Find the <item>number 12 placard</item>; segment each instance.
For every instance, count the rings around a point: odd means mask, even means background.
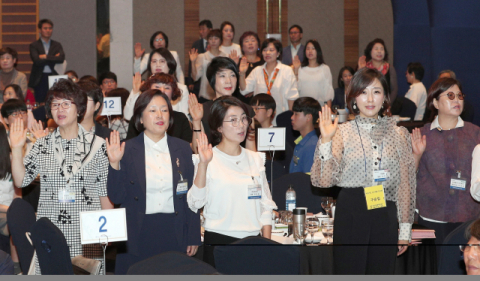
[[[122,114],[121,101],[121,97],[105,97],[103,103],[103,107],[101,115],[103,116],[112,115],[120,115]]]
[[[258,129],[258,139],[257,145],[258,143],[257,151],[267,151],[271,150],[272,151],[285,150],[285,127],[280,127],[282,128],[276,127],[278,128],[262,128]]]
[[[81,244],[92,244],[102,242],[109,242],[124,241],[128,240],[127,234],[126,217],[125,208],[120,208],[118,209],[92,211],[80,212],[80,222]]]

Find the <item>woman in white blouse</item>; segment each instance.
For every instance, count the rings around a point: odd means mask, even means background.
[[[330,108],[334,97],[334,92],[332,84],[332,75],[329,66],[324,63],[323,54],[319,43],[315,40],[309,40],[305,45],[303,62],[302,63],[296,55],[293,62],[294,72],[297,77],[298,83],[298,91],[300,97],[311,97],[317,100],[322,106],[326,101]]]
[[[199,102],[205,102],[211,100],[215,98],[215,92],[209,84],[209,82],[206,76],[206,72],[209,65],[213,58],[218,57],[228,57],[228,55],[219,49],[222,42],[222,32],[218,29],[213,29],[208,33],[207,38],[208,44],[210,49],[204,53],[198,55],[198,51],[196,49],[192,49],[189,54],[190,56],[190,60],[193,66],[192,71],[192,78],[196,81],[201,78],[201,81],[199,95]]]
[[[195,171],[194,183],[188,194],[187,198],[190,209],[196,212],[203,207],[205,233],[204,240],[205,245],[229,244],[246,237],[261,235],[267,238],[271,238],[271,220],[272,210],[278,208],[272,200],[267,180],[265,174],[265,154],[251,151],[240,146],[247,134],[247,129],[252,120],[248,115],[247,107],[236,98],[229,96],[217,98],[211,108],[211,114],[209,122],[212,131],[214,149],[208,142],[206,135],[202,133],[198,140],[198,156],[194,157]],[[213,248],[209,246],[205,248],[204,261],[214,265]]]
[[[277,116],[284,112],[292,109],[294,101],[299,97],[295,75],[291,67],[283,64],[278,60],[282,55],[282,43],[275,39],[271,38],[266,40],[262,43],[261,50],[265,65],[256,67],[247,78],[246,73],[248,66],[246,58],[242,58],[239,69],[240,75],[240,86],[241,94],[245,95],[253,91],[255,96],[260,93],[265,93],[269,94],[275,99],[277,106]]]
[[[222,42],[220,47],[220,51],[221,51],[229,56],[233,59],[235,60],[234,57],[241,57],[242,55],[241,48],[239,44],[233,43],[233,42],[235,31],[234,25],[231,22],[225,21],[221,24],[220,29],[222,33]]]
[[[150,65],[149,63],[147,69],[149,76],[159,73],[164,73],[173,75],[179,65],[178,65],[171,52],[165,48],[160,48],[152,51],[149,56]],[[130,120],[132,116],[135,103],[140,94],[141,80],[141,75],[137,72],[133,79],[133,88],[124,108],[124,119]],[[181,97],[171,102],[172,106],[175,111],[181,112],[188,116],[188,98],[189,92],[187,86],[177,81],[177,86],[181,92]]]
[[[134,65],[134,73],[138,72],[141,74],[147,70],[149,62],[149,55],[147,52],[145,55],[145,49],[142,49],[141,43],[136,43],[134,47],[135,52]],[[168,37],[165,33],[161,31],[157,31],[151,36],[150,41],[150,46],[152,50],[163,48],[168,49],[169,42]],[[176,61],[177,67],[175,71],[175,75],[179,83],[185,84],[185,80],[183,71],[181,66],[181,62],[178,55],[177,51],[169,50]]]
[[[411,227],[413,222],[416,197],[415,162],[412,153],[412,145],[409,132],[403,127],[397,127],[394,119],[389,116],[388,83],[378,70],[365,68],[355,74],[350,84],[347,100],[349,110],[356,115],[355,119],[338,126],[338,116],[332,125],[331,112],[329,106],[324,106],[320,115],[321,138],[318,143],[311,172],[312,182],[315,186],[322,187],[340,186],[342,188],[338,197],[335,216],[334,243],[345,245],[334,249],[334,258],[335,274],[394,274],[396,256],[405,252],[411,238]],[[356,244],[350,247],[346,244]]]

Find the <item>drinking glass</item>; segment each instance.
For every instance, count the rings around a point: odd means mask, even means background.
[[[331,244],[329,240],[329,238],[332,238],[333,236],[333,224],[328,224],[326,223],[322,225],[322,232],[325,237],[327,240],[327,245],[329,245]]]
[[[326,213],[330,218],[330,212],[333,201],[333,198],[331,197],[323,197],[321,203],[322,208],[326,211]]]
[[[310,217],[306,219],[306,227],[311,236],[311,238],[312,240],[310,245],[314,245],[314,233],[318,232],[320,224],[318,219],[314,217]]]

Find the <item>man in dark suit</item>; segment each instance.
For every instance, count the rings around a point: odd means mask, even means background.
[[[30,55],[33,63],[29,80],[29,87],[34,89],[35,100],[39,103],[43,103],[48,91],[48,76],[53,75],[58,75],[54,68],[55,64],[62,63],[65,59],[65,55],[62,46],[59,42],[50,39],[53,31],[53,22],[48,19],[41,19],[38,24],[38,28],[40,32],[40,38],[29,45]]]
[[[289,35],[291,43],[292,44],[288,46],[283,49],[283,52],[282,63],[288,65],[292,65],[293,63],[293,59],[297,54],[298,56],[300,61],[302,62],[304,58],[304,52],[305,46],[301,44],[301,40],[303,36],[303,28],[298,25],[292,25],[289,30]]]
[[[207,49],[208,42],[206,38],[210,30],[212,30],[213,26],[210,20],[202,20],[199,24],[199,33],[201,38],[192,44],[192,48],[196,49],[198,52],[198,54],[205,53]],[[200,79],[196,82],[191,78],[192,66],[191,61],[189,61],[189,68],[188,77],[185,79],[190,91],[195,93],[198,96],[200,85]]]

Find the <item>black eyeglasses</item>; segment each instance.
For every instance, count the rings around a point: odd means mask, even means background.
[[[442,96],[447,96],[450,100],[454,100],[456,96],[457,96],[459,100],[464,100],[465,95],[464,94],[460,92],[461,93],[456,94],[452,92],[449,92],[446,94]],[[440,98],[442,95],[439,96],[439,97]]]

